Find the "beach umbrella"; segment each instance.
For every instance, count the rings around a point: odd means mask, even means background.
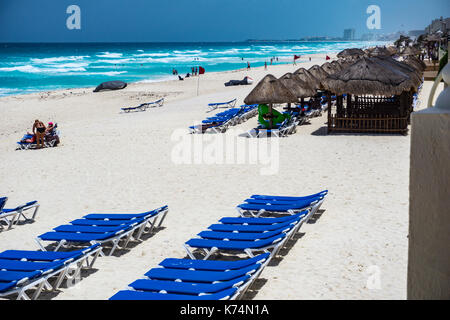
[[[338,53],[337,56],[339,58],[344,58],[355,57],[360,57],[365,55],[365,53],[362,49],[356,48],[348,48],[350,49],[346,49]]]
[[[413,67],[419,71],[422,72],[426,69],[426,65],[423,61],[419,59],[414,56],[408,56],[402,61],[405,63]]]
[[[316,93],[315,89],[310,86],[310,85],[299,78],[298,76],[291,73],[287,73],[278,79],[281,81],[283,85],[291,91],[298,99],[302,99],[307,97],[311,97],[315,95]]]
[[[320,81],[324,79],[328,76],[328,73],[318,65],[314,65],[309,69],[308,70],[310,73]]]
[[[380,47],[378,46],[369,52],[369,56],[372,57],[384,57],[391,56],[391,51],[390,51],[385,47]]]
[[[394,46],[390,46],[388,47],[387,48],[388,52],[389,51],[391,55],[397,55],[399,53],[398,49]]]
[[[401,55],[406,56],[415,56],[420,54],[421,52],[421,50],[414,47],[407,46],[401,53]]]
[[[340,65],[340,64],[335,61],[334,62],[334,63],[327,62],[323,64],[322,64],[321,68],[328,74],[332,74],[337,72],[341,70],[342,69]]]
[[[399,95],[405,91],[409,91],[417,85],[416,81],[409,75],[403,72],[398,68],[390,67],[386,64],[380,63],[380,59],[363,57],[359,60],[347,68],[337,73],[330,75],[322,81],[324,88],[339,95],[343,94],[366,95],[377,95],[386,96]]]
[[[310,73],[307,69],[303,68],[300,68],[293,73],[295,75],[301,80],[305,82],[315,89],[319,89],[321,85],[320,86],[320,81]]]
[[[296,103],[298,100],[297,96],[293,93],[280,81],[275,77],[273,75],[269,74],[262,79],[249,94],[244,100],[245,104],[249,105],[256,104],[269,104],[269,113],[273,117],[272,111],[274,103]],[[270,121],[270,126],[272,129],[273,122],[272,117],[268,120]]]
[[[342,66],[338,60],[335,60],[331,62],[332,67],[334,68],[335,72],[337,72],[341,70],[342,70]]]

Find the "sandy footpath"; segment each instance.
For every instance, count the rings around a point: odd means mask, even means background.
[[[277,140],[279,166],[276,175],[261,175],[264,164],[176,164],[172,153],[178,142],[173,140],[174,134],[210,115],[206,113],[208,103],[226,101],[237,97],[239,105],[254,86],[224,87],[223,82],[249,75],[257,82],[269,72],[278,77],[297,68],[325,62],[324,55],[314,55],[311,61],[291,65],[269,66],[268,72],[261,68],[219,73],[207,73],[200,78],[199,95],[196,96],[198,78],[181,81],[130,84],[125,90],[92,94],[92,88],[75,89],[0,98],[0,117],[2,121],[0,132],[0,168],[1,194],[9,197],[9,206],[36,199],[42,204],[36,222],[19,226],[9,231],[0,232],[0,251],[8,249],[37,249],[34,237],[91,212],[140,212],[168,204],[170,209],[162,231],[116,256],[99,258],[93,271],[74,287],[61,289],[60,294],[41,297],[57,299],[106,299],[138,278],[165,258],[186,256],[182,244],[223,216],[236,216],[235,206],[252,194],[305,195],[326,189],[330,191],[320,216],[311,223],[302,227],[302,235],[264,271],[247,298],[260,299],[406,299],[409,161],[410,136],[392,135],[325,135],[326,115],[312,119],[310,124],[298,127],[295,135]],[[58,123],[63,143],[55,149],[15,151],[15,144],[31,126],[35,118]],[[154,100],[165,96],[166,102],[163,107],[122,115],[119,108]],[[235,127],[223,136],[238,139],[237,134],[257,126],[257,118]],[[377,290],[367,288],[368,277],[379,274],[380,286]],[[425,107],[432,82],[426,82],[421,95],[421,108]],[[200,142],[202,136],[190,137]]]

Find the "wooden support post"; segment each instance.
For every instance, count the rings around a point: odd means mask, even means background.
[[[327,97],[328,109],[328,113],[327,130],[327,134],[329,134],[331,130],[331,116],[332,114],[331,109],[332,105],[331,98],[331,93],[329,92],[327,92]]]

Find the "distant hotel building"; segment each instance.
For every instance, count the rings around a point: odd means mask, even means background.
[[[354,40],[355,38],[355,29],[353,28],[349,29],[345,29],[344,32],[343,36],[343,40]]]
[[[439,31],[443,32],[444,33],[450,31],[450,18],[445,18],[444,20],[442,16],[440,19],[436,19],[432,21],[432,22],[429,26],[425,28],[425,30],[427,34],[433,34]]]

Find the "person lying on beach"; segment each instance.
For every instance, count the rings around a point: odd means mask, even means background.
[[[44,145],[44,138],[46,130],[46,127],[43,122],[37,119],[36,119],[33,125],[33,134],[35,134],[36,138],[37,148],[42,148]]]

